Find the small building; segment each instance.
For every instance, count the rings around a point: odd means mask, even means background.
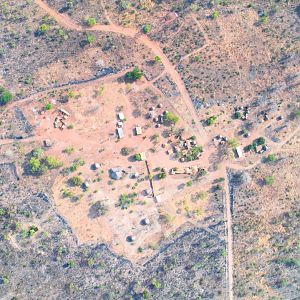
[[[124,138],[124,132],[122,128],[118,128],[116,129],[117,133],[119,139]]]
[[[100,164],[98,163],[94,163],[92,166],[93,169],[96,170],[100,168]]]
[[[140,153],[141,161],[145,161],[147,159],[146,154],[145,152],[142,152]]]
[[[125,119],[124,113],[123,112],[119,112],[121,113],[117,113],[119,114],[117,115],[119,120],[122,121],[126,120]]]
[[[142,130],[141,126],[137,126],[136,128],[135,126],[135,134],[137,135],[141,135],[142,134]]]
[[[109,170],[109,174],[110,178],[115,179],[113,180],[118,180],[122,179],[123,175],[123,169],[120,167],[115,167],[117,168],[113,168]]]
[[[242,158],[243,157],[243,153],[241,148],[239,145],[235,150],[237,154],[238,158]]]
[[[70,116],[70,113],[65,110],[61,108],[59,110],[63,115]]]
[[[52,146],[52,142],[48,139],[47,139],[43,141],[44,146],[47,147],[51,147]]]
[[[157,203],[161,203],[161,195],[156,195],[154,198],[155,202]]]
[[[122,121],[118,121],[117,124],[118,129],[119,128],[123,128],[123,122]]]

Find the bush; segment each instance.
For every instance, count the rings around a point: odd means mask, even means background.
[[[121,154],[124,156],[128,156],[131,152],[132,154],[132,149],[128,147],[123,147],[121,150]]]
[[[167,112],[165,116],[165,120],[168,122],[175,124],[178,123],[179,119],[179,117],[170,112]]]
[[[232,148],[234,148],[238,147],[239,144],[237,140],[233,138],[234,139],[230,139],[228,142],[228,146]]]
[[[63,163],[59,161],[59,160],[52,156],[47,156],[42,159],[42,163],[48,167],[50,169],[55,169],[60,168],[63,164]]]
[[[275,161],[276,158],[274,154],[269,154],[266,159],[267,159],[268,162],[272,162]]]
[[[91,44],[94,42],[95,38],[92,34],[88,34],[87,37],[87,41],[90,45]]]
[[[81,178],[77,176],[73,176],[75,177],[70,178],[68,182],[69,182],[70,185],[75,186],[81,186],[83,182]]]
[[[147,34],[151,31],[151,25],[149,24],[147,24],[143,26],[143,31],[146,35]]]
[[[266,176],[264,179],[264,183],[267,185],[272,185],[274,182],[275,181],[275,177],[271,176]]]
[[[134,202],[134,198],[138,195],[135,193],[131,193],[133,194],[122,194],[119,198],[119,205],[122,209],[126,209]]]
[[[45,33],[48,29],[49,31],[49,26],[47,24],[43,24],[39,26],[41,27],[39,29],[41,33]]]
[[[240,119],[242,116],[242,114],[238,111],[234,113],[236,114],[234,115],[236,119]]]
[[[40,172],[41,168],[41,163],[39,159],[35,157],[32,157],[29,161],[29,165],[31,173],[36,174]]]
[[[265,143],[265,139],[263,137],[259,137],[255,142],[258,144],[256,145],[264,145]]]
[[[161,62],[161,58],[159,56],[155,56],[154,60],[156,61],[154,62]]]
[[[159,289],[161,287],[161,283],[155,278],[153,278],[151,282],[152,286],[156,289]]]
[[[162,172],[157,175],[157,176],[159,180],[166,178],[167,174],[166,172]]]
[[[51,110],[53,107],[52,103],[48,103],[44,105],[44,110]]]
[[[43,156],[44,152],[42,148],[38,147],[36,148],[34,148],[31,152],[31,157],[40,158]]]
[[[135,81],[140,79],[142,77],[142,73],[140,69],[137,67],[136,67],[132,70],[134,71],[127,72],[125,75],[125,77],[126,79]]]
[[[96,25],[97,22],[95,18],[87,18],[85,22],[87,23],[85,24],[91,27],[95,25]]]
[[[8,103],[12,100],[13,96],[12,95],[9,91],[4,88],[0,86],[0,105],[4,105]]]
[[[134,159],[137,161],[141,161],[141,154],[137,153],[139,154],[136,154],[134,155]]]
[[[214,116],[209,117],[206,122],[208,126],[210,126],[215,123],[216,119],[217,121],[217,116],[213,115]]]
[[[219,17],[219,13],[216,11],[214,11],[211,15],[212,19],[215,20]]]

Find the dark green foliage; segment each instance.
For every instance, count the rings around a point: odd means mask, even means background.
[[[136,193],[133,193],[129,194],[122,194],[119,198],[119,205],[122,209],[126,209],[133,203],[135,198],[137,195]]]
[[[11,93],[7,90],[4,88],[0,86],[0,105],[4,105],[11,101],[13,97]]]
[[[128,72],[125,74],[125,78],[128,80],[130,80],[134,81],[138,80],[142,77],[142,73],[140,69],[137,67],[136,66],[133,70],[133,71]]]
[[[215,123],[216,119],[217,121],[217,116],[213,115],[214,116],[209,117],[206,122],[208,126],[210,126]]]

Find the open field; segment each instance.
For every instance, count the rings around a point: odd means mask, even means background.
[[[287,300],[298,299],[299,291],[299,139],[300,106],[299,73],[299,27],[300,8],[295,1],[253,1],[249,3],[233,1],[159,1],[147,0],[131,1],[87,0],[81,1],[36,0],[32,1],[5,1],[0,4],[0,35],[4,43],[0,46],[0,61],[3,66],[0,77],[0,299],[193,299],[247,299]]]

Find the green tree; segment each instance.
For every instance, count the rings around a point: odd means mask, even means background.
[[[91,27],[95,25],[96,25],[97,22],[95,18],[90,18],[92,17],[88,18],[87,17],[86,21],[85,21],[88,26]]]
[[[53,104],[52,103],[48,103],[44,105],[44,110],[51,110],[53,108]]]
[[[235,117],[236,119],[240,119],[242,116],[241,112],[237,111],[236,113],[235,111]]]
[[[265,139],[263,137],[259,137],[256,141],[257,145],[264,145],[265,143]]]
[[[147,24],[143,26],[143,31],[146,35],[147,34],[151,31],[151,25],[149,24]]]
[[[140,69],[137,67],[136,67],[132,70],[134,71],[127,72],[125,75],[125,77],[126,79],[135,81],[140,79],[142,77],[142,73]]]
[[[34,174],[38,173],[39,171],[40,173],[41,167],[41,163],[39,159],[34,157],[32,157],[29,161],[29,163],[30,171]]]
[[[90,34],[87,34],[87,41],[90,45],[91,44],[93,43],[95,39],[94,35]]]
[[[167,112],[165,115],[165,119],[166,121],[174,124],[178,123],[179,119],[179,117],[170,112]]]
[[[83,182],[81,178],[77,176],[75,176],[69,179],[69,184],[71,184],[73,186],[81,186]]]
[[[238,147],[239,143],[238,142],[234,137],[232,140],[231,138],[228,142],[228,146],[232,148],[234,148]]]
[[[55,169],[59,168],[64,164],[61,162],[56,158],[52,156],[47,156],[42,159],[43,164],[44,164],[50,169]]]
[[[154,60],[156,60],[154,61],[158,63],[161,62],[161,58],[159,56],[155,56]]]
[[[267,185],[272,185],[274,183],[275,179],[275,177],[273,176],[266,176],[264,179],[264,183]]]
[[[36,148],[34,148],[31,152],[31,156],[37,158],[41,158],[43,156],[44,152],[42,148],[38,147]]]
[[[206,122],[208,126],[210,126],[215,123],[216,119],[217,121],[217,116],[213,115],[214,116],[209,117]]]
[[[47,24],[43,23],[42,25],[41,23],[39,30],[40,28],[40,32],[44,33],[49,30],[49,26]]]
[[[270,162],[276,161],[275,160],[276,158],[274,154],[269,154],[267,157],[267,161]]]
[[[219,13],[216,11],[214,11],[211,15],[212,19],[215,20],[219,17]]]
[[[4,105],[11,101],[13,97],[11,93],[3,87],[0,86],[0,105]]]

